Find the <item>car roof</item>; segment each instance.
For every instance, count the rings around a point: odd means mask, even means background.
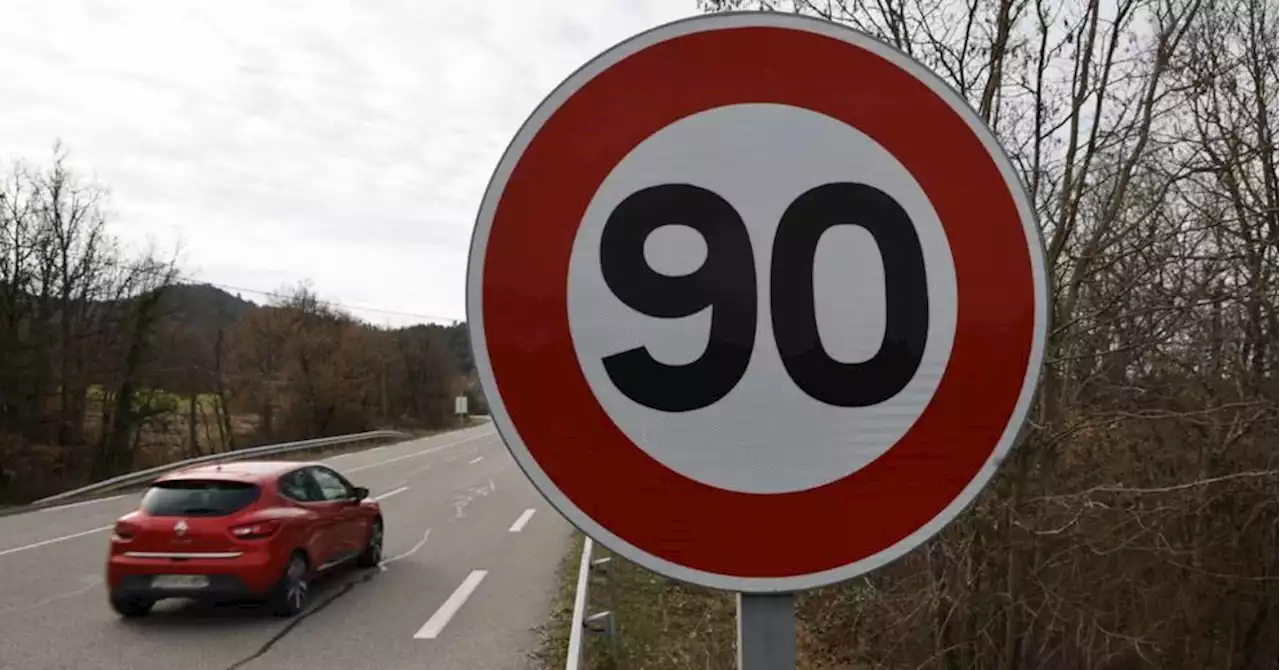
[[[303,461],[246,460],[216,464],[202,464],[179,470],[159,477],[156,481],[167,481],[201,479],[216,479],[246,482],[258,482],[277,477],[291,471],[304,467],[323,464]]]

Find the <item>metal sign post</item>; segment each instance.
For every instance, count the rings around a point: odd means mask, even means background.
[[[757,594],[739,593],[737,597],[737,661],[739,670],[793,670],[796,666],[795,593]]]

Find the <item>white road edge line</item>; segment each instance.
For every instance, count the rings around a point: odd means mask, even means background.
[[[408,486],[401,486],[375,497],[371,500],[378,501],[384,500],[412,488]]]
[[[94,504],[106,502],[123,498],[127,494],[121,494],[113,496],[84,501],[46,508],[39,510],[40,513],[57,511]]]
[[[432,463],[429,462],[425,464],[417,467],[410,471],[406,473],[406,482],[410,478],[417,474],[427,470],[431,467]]]
[[[487,574],[485,570],[473,570],[441,606],[414,635],[414,639],[435,639],[479,585]]]
[[[72,534],[38,542],[8,549],[0,550],[0,556],[12,554],[27,550],[49,545],[113,529],[114,524],[91,529]]]
[[[480,456],[479,456],[475,458],[468,462],[468,464],[476,464],[482,461],[484,457]]]
[[[524,511],[516,520],[509,529],[509,532],[514,533],[521,532],[528,523],[536,511],[534,508],[529,508]]]
[[[421,451],[399,456],[381,461],[345,469],[344,473],[352,473],[362,471],[370,468],[388,464],[437,452],[455,447],[480,439],[488,437],[497,433],[486,432],[486,433],[469,437],[459,441],[425,449]]]
[[[99,579],[91,583],[71,591],[57,594],[44,598],[32,603],[15,605],[0,608],[0,615],[32,610],[58,601],[74,597],[85,593],[103,585],[103,581]]]

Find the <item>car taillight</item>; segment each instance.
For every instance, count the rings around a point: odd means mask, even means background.
[[[113,529],[113,539],[124,541],[132,540],[137,530],[133,526],[124,522],[117,522]]]
[[[256,523],[232,527],[230,532],[236,537],[242,539],[256,539],[270,536],[276,532],[280,526],[279,522],[275,521],[265,521]]]

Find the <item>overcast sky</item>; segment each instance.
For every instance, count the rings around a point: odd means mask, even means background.
[[[308,278],[323,297],[350,305],[451,319],[464,318],[464,271],[471,227],[486,181],[512,134],[547,93],[582,62],[637,31],[696,12],[695,0],[223,0],[212,2],[166,0],[9,0],[0,19],[0,160],[46,161],[57,137],[67,144],[77,169],[111,187],[112,231],[133,248],[181,246],[184,270],[199,280],[266,292]],[[356,311],[363,319],[390,324],[421,320],[373,311]]]

